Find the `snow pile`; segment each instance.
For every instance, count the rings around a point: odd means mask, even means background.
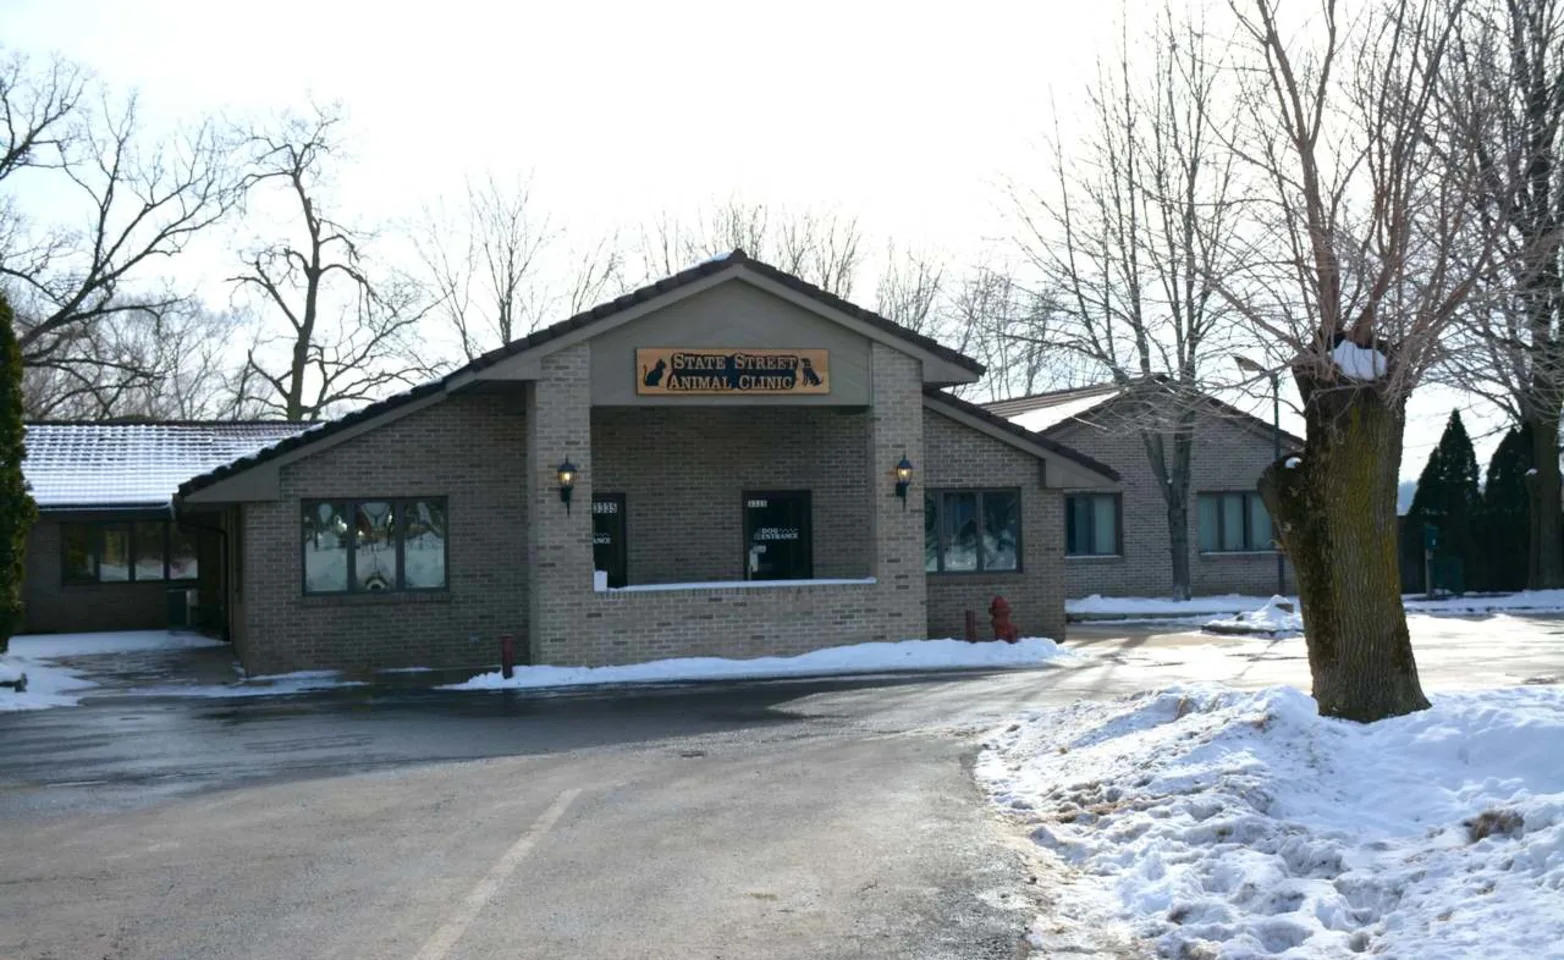
[[[1332,357],[1338,367],[1347,378],[1358,381],[1374,381],[1384,376],[1387,369],[1387,360],[1383,353],[1375,349],[1360,346],[1345,339],[1334,347]]]
[[[724,679],[753,679],[775,677],[883,672],[892,671],[1027,667],[1074,655],[1047,638],[1024,638],[1014,645],[995,641],[974,644],[950,639],[867,643],[822,649],[796,656],[735,659],[708,657],[670,659],[618,666],[596,667],[517,666],[511,679],[506,679],[498,672],[486,673],[441,689],[474,690]]]
[[[223,642],[194,632],[162,630],[143,630],[91,633],[22,635],[11,638],[9,653],[30,658],[49,658],[111,654],[142,651],[192,649],[223,646]]]
[[[1302,614],[1298,612],[1296,601],[1280,596],[1274,596],[1260,608],[1231,616],[1212,619],[1203,625],[1206,630],[1214,633],[1267,635],[1277,638],[1302,636],[1303,628]]]
[[[1132,597],[1105,597],[1094,594],[1089,597],[1066,600],[1066,614],[1105,617],[1202,618],[1217,614],[1234,614],[1264,605],[1267,601],[1266,597],[1232,594],[1196,597],[1181,601],[1164,598]]]
[[[1027,820],[1035,842],[1060,857],[1071,880],[1058,899],[1085,913],[1087,929],[1125,931],[1154,942],[1160,956],[1326,958],[1360,953],[1435,960],[1560,957],[1564,935],[1564,690],[1552,687],[1511,688],[1442,696],[1431,710],[1366,726],[1317,717],[1313,699],[1288,687],[1248,693],[1192,686],[1106,703],[1082,703],[1028,714],[991,740],[976,771],[995,803]]]
[[[0,683],[13,684],[25,675],[25,690],[19,693],[11,686],[0,686],[0,712],[42,709],[60,706],[75,706],[80,698],[71,693],[98,686],[92,682],[84,679],[75,671],[14,654],[0,656]]]

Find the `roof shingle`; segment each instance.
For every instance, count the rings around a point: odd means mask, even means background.
[[[192,478],[308,429],[310,424],[279,422],[144,422],[136,423],[28,423],[23,473],[41,510],[111,508],[167,508],[178,486]]]

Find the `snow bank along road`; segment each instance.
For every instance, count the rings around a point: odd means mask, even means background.
[[[994,723],[1030,709],[1198,679],[1247,686],[1306,681],[1302,645],[1096,628],[1076,630],[1070,644],[1084,654],[1071,666],[999,674],[789,681],[623,691],[608,699],[515,692],[400,692],[352,688],[278,699],[88,698],[79,708],[0,714],[0,957],[251,958],[286,956],[468,960],[481,957],[1013,957],[1036,912],[1023,849],[991,813],[967,769]],[[1564,669],[1564,631],[1556,621],[1415,621],[1414,638],[1430,689],[1508,683]]]

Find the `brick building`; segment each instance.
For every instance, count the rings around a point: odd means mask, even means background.
[[[976,361],[735,251],[514,342],[432,382],[184,478],[168,488],[164,514],[178,526],[210,531],[222,548],[210,571],[222,626],[248,670],[272,672],[309,668],[476,667],[493,664],[498,636],[511,635],[532,663],[599,665],[677,656],[790,654],[845,643],[961,634],[965,610],[983,611],[996,592],[1008,597],[1025,632],[1062,637],[1065,588],[1063,490],[1109,489],[1119,478],[1114,469],[947,393],[983,373]]]
[[[180,482],[301,431],[300,423],[29,423],[24,470],[40,513],[27,542],[23,630],[39,633],[161,628],[169,625],[222,628],[223,592],[219,574],[224,562],[222,534],[195,521],[178,523],[170,508],[170,496]]]
[[[1167,506],[1149,462],[1141,430],[1146,423],[1145,406],[1167,402],[1153,380],[1128,387],[1106,384],[987,403],[986,410],[1079,451],[1114,469],[1122,479],[1109,487],[1066,491],[1065,582],[1067,596],[1169,596],[1172,570]],[[1191,464],[1192,482],[1188,505],[1191,591],[1195,595],[1238,593],[1261,595],[1280,592],[1278,560],[1268,515],[1255,487],[1261,472],[1273,461],[1274,426],[1207,395],[1197,402]],[[1301,449],[1304,441],[1283,432],[1283,449]],[[1288,589],[1294,589],[1291,571],[1282,560],[1280,576]]]

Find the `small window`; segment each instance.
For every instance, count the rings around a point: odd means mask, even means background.
[[[199,571],[198,551],[195,537],[176,525],[170,525],[168,532],[168,576],[169,580],[185,581],[198,579]]]
[[[339,503],[320,502],[305,504],[303,512],[303,546],[304,590],[309,593],[346,592],[348,585],[348,562],[349,552],[348,529],[345,506]]]
[[[96,537],[97,527],[83,524],[63,524],[62,529],[62,539],[64,578],[67,582],[95,582],[98,577],[98,571]]]
[[[98,566],[100,582],[128,582],[131,578],[131,526],[127,524],[109,524],[101,527]]]
[[[963,573],[968,572],[1015,572],[1021,569],[1021,515],[1019,490],[950,491],[925,491],[925,572]]]
[[[408,589],[442,589],[446,584],[446,549],[447,531],[445,509],[442,500],[409,501],[404,512],[404,581]]]
[[[1066,519],[1066,552],[1068,556],[1113,556],[1121,554],[1120,528],[1121,498],[1119,494],[1078,494],[1068,496],[1065,501]]]
[[[1198,546],[1202,553],[1270,551],[1274,549],[1271,521],[1260,494],[1252,492],[1199,493],[1197,500]]]
[[[376,499],[357,501],[305,501],[301,509],[304,592],[314,594],[433,590],[445,589],[447,581],[447,513],[444,499],[403,500]]]
[[[166,537],[167,525],[160,522],[139,522],[134,525],[133,531],[135,579],[139,581],[161,580],[166,578]]]

